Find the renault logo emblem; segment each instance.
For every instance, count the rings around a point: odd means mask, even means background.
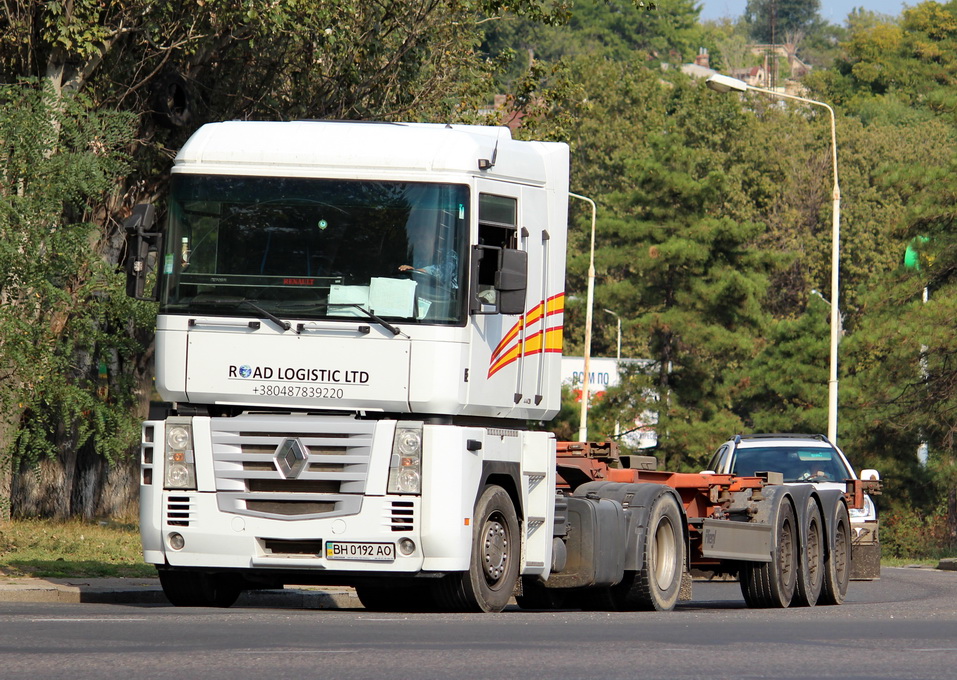
[[[287,479],[296,479],[306,466],[308,457],[308,449],[303,445],[299,439],[285,439],[279,446],[276,451],[275,458],[276,464],[281,474]]]

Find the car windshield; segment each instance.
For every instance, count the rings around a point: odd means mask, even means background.
[[[368,318],[366,312],[405,323],[464,324],[469,192],[466,185],[265,177],[193,175],[181,173],[173,176],[162,267],[161,312],[244,315],[264,313],[303,319]]]
[[[732,464],[731,473],[741,476],[753,476],[758,472],[772,471],[782,473],[785,482],[841,482],[853,476],[833,449],[819,447],[775,446],[773,447],[740,447],[736,450]]]

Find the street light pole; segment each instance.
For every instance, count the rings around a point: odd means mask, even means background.
[[[838,346],[840,338],[839,283],[840,234],[840,191],[838,179],[836,124],[835,114],[831,106],[823,102],[749,85],[743,81],[719,74],[714,74],[706,80],[707,86],[716,91],[725,93],[732,91],[754,91],[785,99],[798,101],[825,108],[830,115],[831,144],[833,173],[832,204],[831,292],[830,351],[828,406],[828,438],[833,444],[837,445],[838,375]]]
[[[621,326],[621,319],[619,315],[611,310],[604,308],[604,311],[610,314],[616,318],[617,326],[617,341],[616,364],[616,371],[620,379],[621,342],[622,341]],[[614,435],[617,438],[620,433],[620,421],[616,418]]]
[[[597,210],[595,202],[591,199],[581,195],[569,192],[569,196],[589,203],[592,211],[591,226],[590,254],[587,283],[587,299],[584,344],[584,360],[579,433],[579,442],[587,442],[587,425],[590,378],[590,363],[594,290],[595,268],[594,263],[596,218]]]

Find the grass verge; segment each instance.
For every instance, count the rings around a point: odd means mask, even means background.
[[[137,524],[114,522],[86,522],[79,520],[54,521],[50,520],[26,519],[0,523],[0,576],[55,578],[152,577],[156,575],[155,568],[143,561]]]

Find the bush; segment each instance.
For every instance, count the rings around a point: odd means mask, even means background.
[[[889,512],[880,516],[880,535],[882,558],[922,559],[931,558],[936,559],[953,555],[955,546],[953,538],[948,530],[946,504],[942,504],[930,514],[926,515],[918,510]]]

